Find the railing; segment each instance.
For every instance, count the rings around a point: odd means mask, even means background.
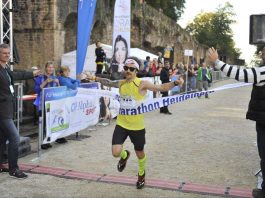
[[[16,83],[14,84],[15,92],[15,96],[16,98],[14,108],[14,121],[15,121],[17,125],[18,133],[20,130],[20,123],[22,122],[23,106],[23,99],[22,101],[23,93],[23,83]]]

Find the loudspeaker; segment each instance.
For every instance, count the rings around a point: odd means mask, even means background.
[[[257,44],[257,45],[261,44],[265,44],[265,14],[260,14],[262,15],[251,15],[250,18],[250,31],[249,40],[249,44]]]

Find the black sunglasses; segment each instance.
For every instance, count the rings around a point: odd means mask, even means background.
[[[136,68],[132,67],[125,66],[123,67],[125,71],[131,70],[130,71],[132,72],[136,70]]]

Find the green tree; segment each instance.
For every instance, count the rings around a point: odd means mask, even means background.
[[[222,7],[219,6],[215,12],[202,12],[195,17],[194,21],[189,24],[186,28],[186,31],[190,32],[198,41],[200,43],[205,45],[209,47],[216,47],[221,55],[230,57],[234,59],[238,58],[241,53],[239,49],[235,47],[235,43],[233,39],[233,34],[231,26],[235,22],[233,18],[235,15],[233,11],[233,6],[228,2]]]
[[[176,21],[180,18],[184,11],[185,5],[185,0],[145,0],[146,3],[158,10],[160,10],[161,9],[164,14]]]

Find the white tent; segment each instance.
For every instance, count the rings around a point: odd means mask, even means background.
[[[61,58],[61,65],[67,66],[69,67],[71,72],[70,77],[75,78],[76,78],[75,73],[76,75],[76,50],[72,51],[62,55]],[[96,58],[95,53],[96,45],[94,44],[88,46],[83,71],[90,71],[95,72],[96,70],[96,64],[95,62]],[[107,58],[109,58],[109,60],[112,56],[112,47],[109,45],[102,44],[102,48],[103,48],[106,54]]]
[[[95,52],[95,48],[96,48],[95,44],[93,44],[88,46],[87,52],[85,60],[84,67],[83,71],[91,71],[92,73],[96,71],[96,65],[95,61],[96,59]],[[70,77],[75,78],[76,68],[76,50],[72,51],[62,55],[61,60],[61,65],[67,66],[70,68],[71,72]],[[130,56],[134,56],[142,60],[143,62],[146,58],[146,56],[150,56],[151,60],[154,58],[158,58],[158,56],[138,48],[131,48],[130,51]],[[112,46],[104,44],[102,44],[102,47],[104,50],[108,59],[111,59],[112,57]]]
[[[131,48],[130,51],[130,56],[134,56],[142,60],[142,61],[146,60],[146,56],[150,56],[150,58],[151,60],[155,58],[157,59],[158,57],[157,55],[153,54],[138,48]]]

